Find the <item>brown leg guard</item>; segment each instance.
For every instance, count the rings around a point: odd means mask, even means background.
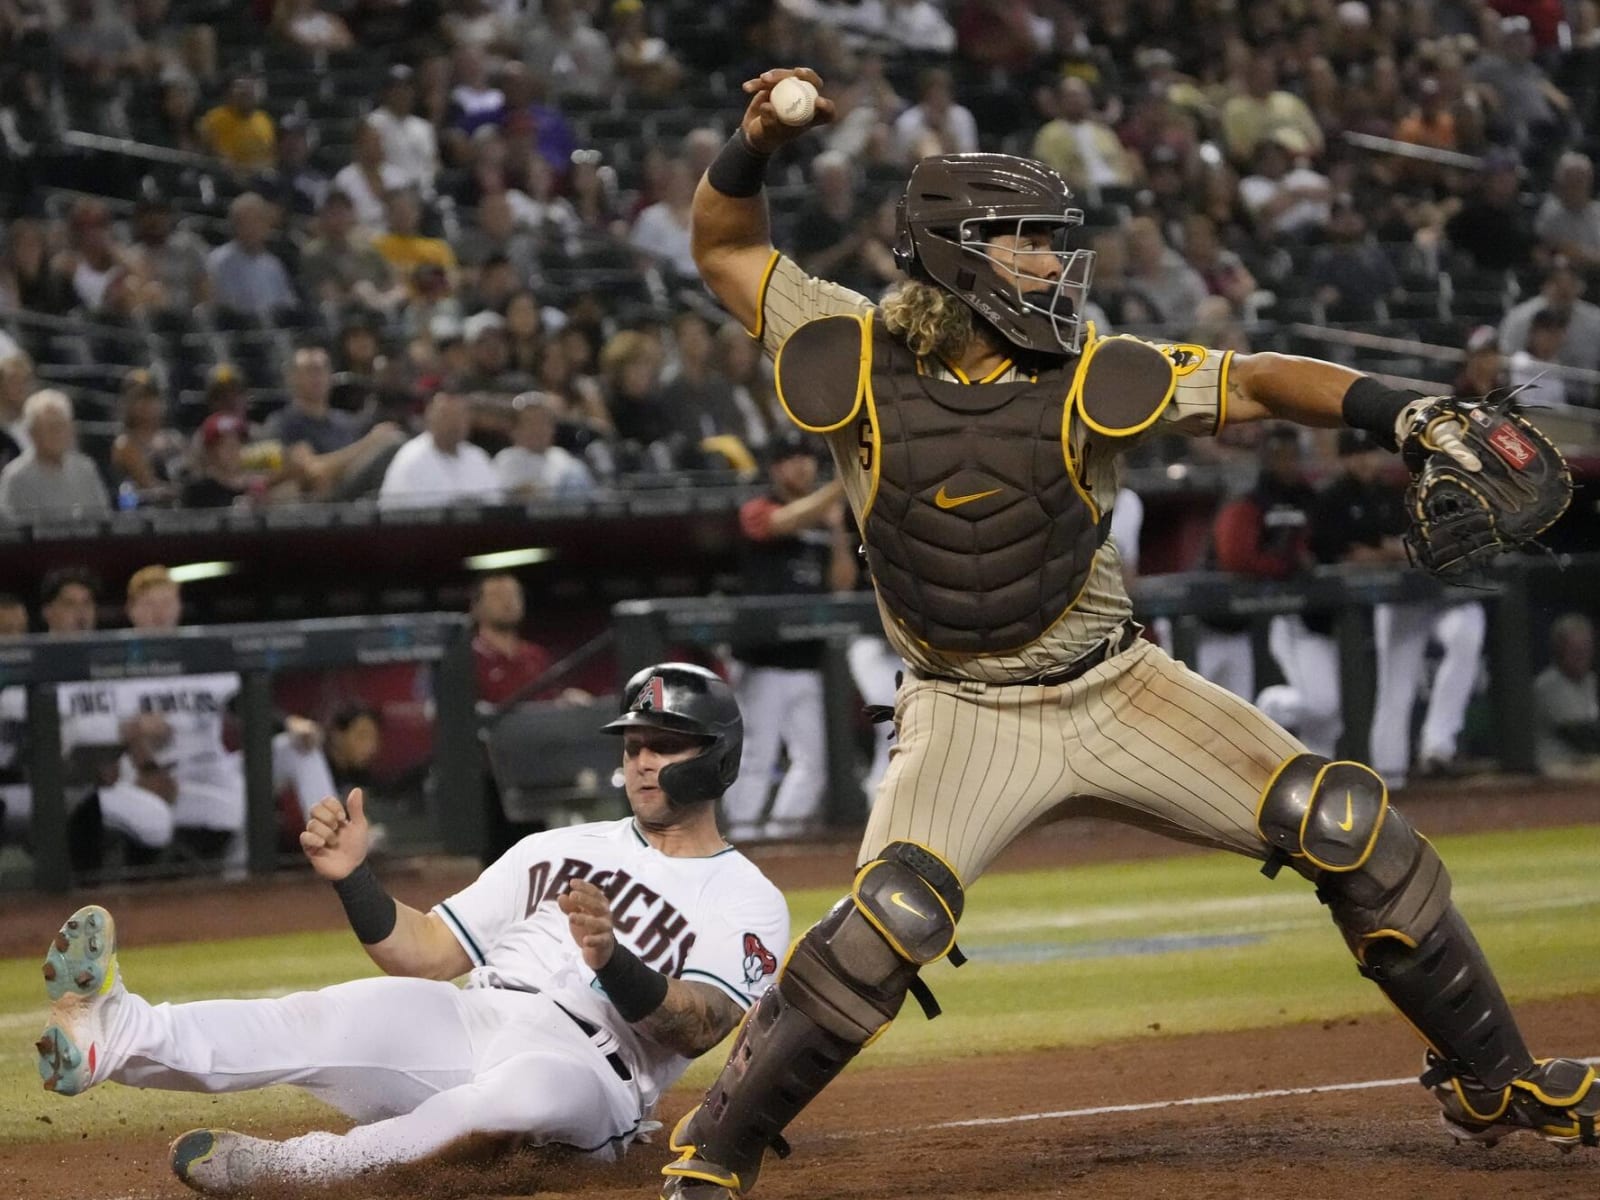
[[[1529,1071],[1535,1065],[1485,956],[1450,898],[1450,877],[1434,849],[1389,804],[1382,778],[1366,766],[1304,754],[1286,761],[1266,787],[1258,813],[1258,829],[1273,851],[1265,871],[1271,875],[1286,862],[1313,882],[1358,960],[1363,974],[1374,981],[1425,1041],[1450,1073],[1498,1090]]]
[[[675,1129],[670,1145],[683,1156],[666,1167],[668,1197],[746,1194],[755,1183],[767,1148],[785,1149],[780,1133],[898,1013],[908,991],[914,990],[920,967],[951,952],[964,896],[954,873],[933,854],[911,843],[897,842],[861,870],[850,893],[798,941],[772,987],[760,998],[740,1029],[729,1060],[701,1103]]]

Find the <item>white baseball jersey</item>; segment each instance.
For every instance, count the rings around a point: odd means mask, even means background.
[[[223,743],[223,726],[230,702],[240,688],[240,678],[236,673],[225,672],[189,676],[137,678],[114,683],[120,714],[124,719],[143,713],[156,713],[165,718],[172,730],[172,742],[160,752],[161,760],[180,772],[220,760],[227,753]]]
[[[732,847],[708,857],[669,857],[650,845],[630,818],[535,833],[516,844],[465,889],[434,907],[475,964],[467,987],[509,987],[541,991],[572,1012],[613,1032],[634,1071],[646,1112],[691,1061],[644,1038],[618,1014],[585,965],[556,899],[572,880],[585,879],[601,889],[610,899],[616,938],[646,964],[672,977],[715,986],[746,1010],[772,982],[789,942],[789,916],[783,896],[748,859]]]

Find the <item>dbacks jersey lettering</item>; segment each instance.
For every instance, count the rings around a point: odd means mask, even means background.
[[[468,887],[435,907],[474,964],[468,988],[507,988],[543,992],[573,1013],[613,1033],[639,1085],[646,1112],[687,1067],[689,1060],[643,1037],[619,1015],[584,962],[556,900],[574,879],[588,879],[611,900],[616,940],[654,968],[674,978],[715,986],[746,1010],[770,984],[789,941],[788,910],[781,894],[744,855],[731,848],[706,858],[665,856],[645,840],[631,818],[535,833],[516,844]]]

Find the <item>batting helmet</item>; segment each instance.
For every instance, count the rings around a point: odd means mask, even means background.
[[[661,768],[659,783],[673,805],[687,805],[720,797],[738,776],[743,740],[743,720],[732,689],[713,672],[688,663],[663,663],[644,668],[629,680],[622,695],[622,714],[602,728],[604,732],[620,734],[631,728],[657,728],[704,739],[705,747],[696,757]]]
[[[1084,311],[1095,252],[1067,247],[1067,232],[1083,224],[1084,216],[1060,174],[1038,162],[1006,154],[969,153],[927,157],[916,164],[897,208],[896,264],[912,278],[939,284],[958,297],[1019,349],[1060,355],[1079,352],[1084,334]],[[1055,277],[1019,272],[1013,266],[1013,248],[995,245],[994,237],[1015,234],[1018,247],[1052,253],[1060,268]]]

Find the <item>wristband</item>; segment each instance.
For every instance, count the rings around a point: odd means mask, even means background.
[[[761,193],[770,156],[755,151],[741,127],[728,141],[707,170],[706,180],[713,189],[730,198],[751,198]]]
[[[596,980],[626,1022],[632,1023],[642,1020],[657,1010],[665,1000],[669,985],[666,975],[647,966],[634,954],[619,943],[615,947],[610,959],[596,974]]]
[[[1392,451],[1399,449],[1396,439],[1396,424],[1405,407],[1420,398],[1420,393],[1389,388],[1369,376],[1362,375],[1350,385],[1342,399],[1342,417],[1347,426],[1369,432],[1386,448]]]
[[[352,928],[362,945],[372,945],[384,940],[393,933],[398,919],[397,904],[393,897],[387,893],[368,864],[364,862],[345,878],[335,882],[333,886],[343,905]]]

